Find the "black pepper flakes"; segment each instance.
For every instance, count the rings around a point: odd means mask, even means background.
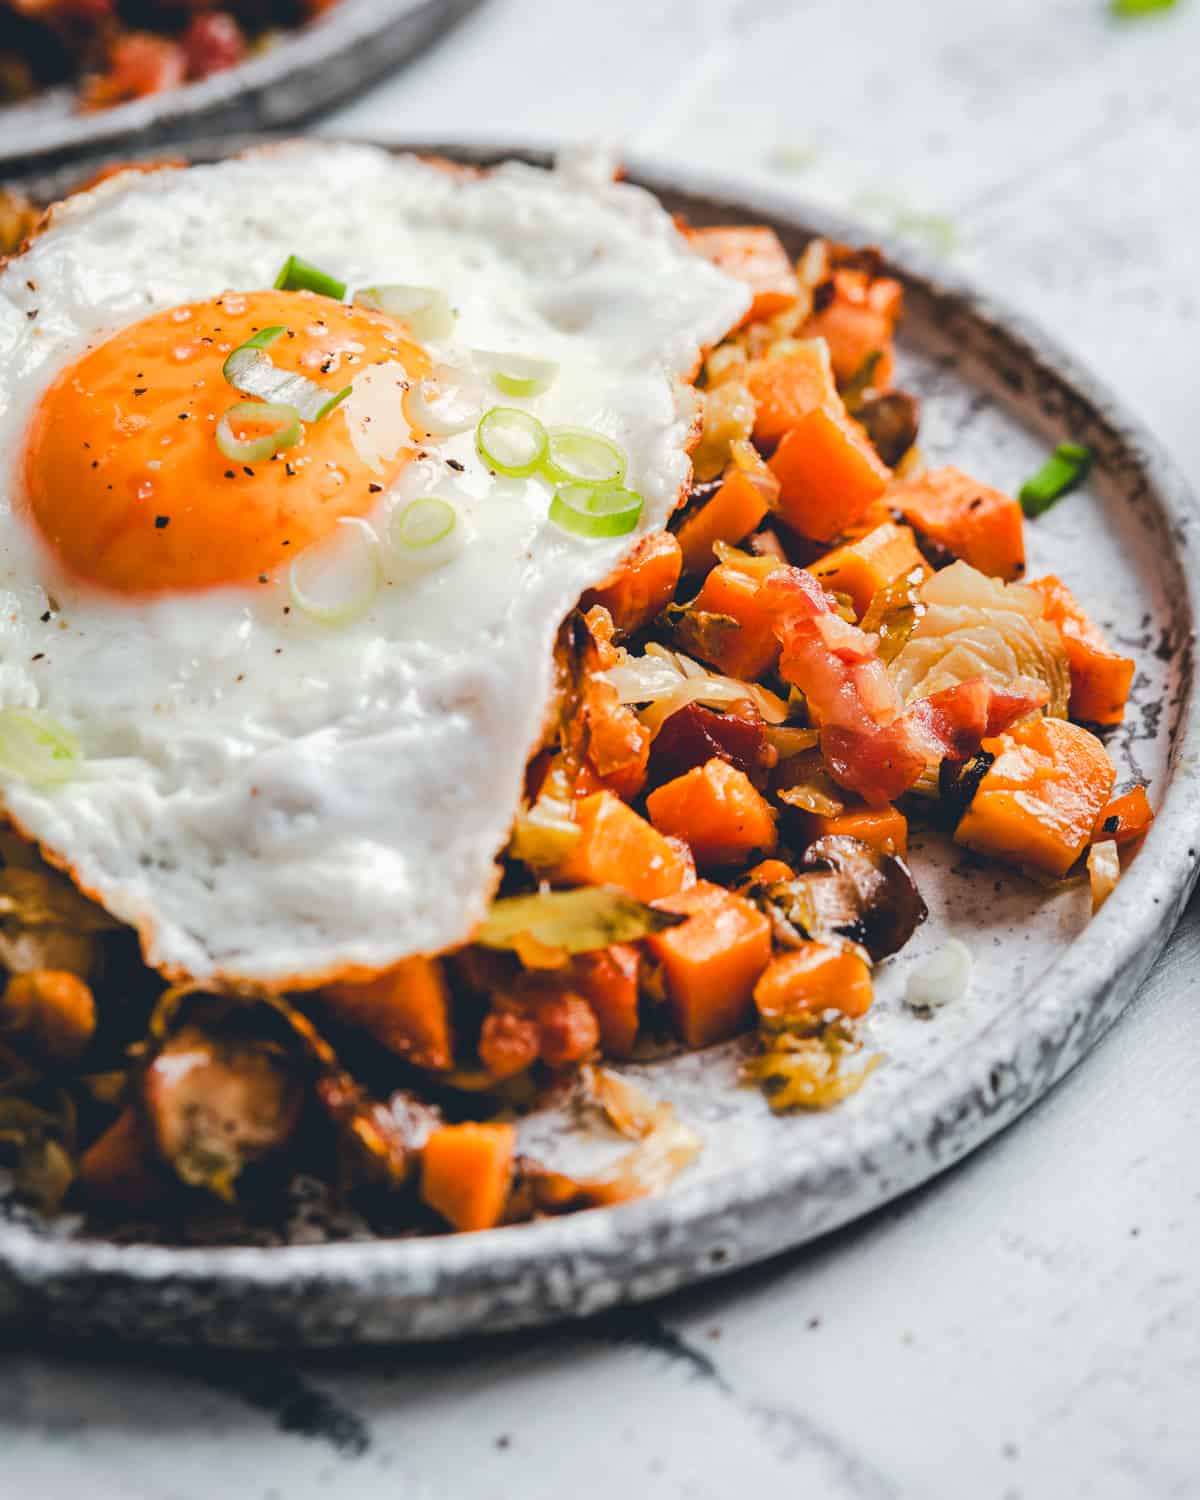
[[[156,529],[164,529],[169,525],[170,517],[165,515],[156,515],[154,524]]]
[[[370,482],[368,485],[369,492],[375,494],[382,492],[383,486],[374,482]]]
[[[258,577],[258,581],[260,584],[264,584],[268,583],[268,575],[264,574],[260,574]]]
[[[233,479],[236,477],[233,469],[224,471],[224,477],[228,479]]]
[[[243,465],[243,471],[246,475],[250,477],[254,477],[254,471],[250,466]]]
[[[133,396],[139,397],[145,394],[148,388],[144,387],[135,387],[132,391]]]
[[[457,472],[464,472],[465,466],[459,461],[451,458],[446,460],[447,466]]]
[[[41,623],[48,623],[52,618],[52,612],[47,609],[40,617]]]
[[[285,462],[285,472],[290,477],[294,477],[296,473],[296,468],[289,462]]]
[[[1105,819],[1103,825],[1103,831],[1110,834],[1118,832],[1120,821],[1119,815],[1114,814]]]

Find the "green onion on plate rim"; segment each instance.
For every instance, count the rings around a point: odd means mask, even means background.
[[[1062,443],[1039,470],[1023,483],[1018,496],[1024,514],[1031,519],[1043,514],[1084,479],[1091,466],[1094,456],[1091,448],[1075,443]]]

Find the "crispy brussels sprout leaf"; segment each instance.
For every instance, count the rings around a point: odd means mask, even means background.
[[[75,933],[91,933],[115,930],[119,925],[104,909],[84,897],[66,877],[47,867],[42,869],[7,867],[0,869],[0,919],[14,921],[27,928],[40,927],[63,928]]]
[[[811,1111],[830,1108],[858,1090],[883,1059],[877,1054],[868,1058],[859,1067],[847,1066],[847,1058],[858,1052],[859,1043],[830,1026],[811,1036],[785,1033],[772,1037],[766,1050],[748,1061],[743,1069],[747,1078],[759,1084],[772,1110],[781,1113],[799,1109]]]
[[[14,1168],[14,1189],[19,1197],[33,1204],[42,1214],[51,1215],[57,1211],[75,1176],[75,1166],[73,1154],[74,1112],[67,1095],[61,1093],[57,1110],[46,1109],[17,1094],[0,1098],[0,1160]]]
[[[532,939],[538,945],[572,954],[605,948],[620,942],[629,942],[678,924],[686,919],[679,914],[662,911],[638,901],[613,886],[586,886],[568,890],[543,891],[496,900],[474,938],[478,943],[491,948],[518,950],[523,940]]]

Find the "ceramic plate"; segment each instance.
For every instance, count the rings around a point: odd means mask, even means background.
[[[229,132],[277,129],[311,117],[362,90],[440,35],[479,0],[344,0],[307,25],[287,33],[268,51],[211,78],[100,112],[79,113],[74,88],[55,88],[28,102],[0,106],[0,172],[27,171],[77,159],[85,153],[140,152],[219,130]]]
[[[912,861],[932,915],[912,945],[880,970],[870,1035],[886,1059],[862,1091],[831,1113],[777,1119],[737,1077],[741,1045],[732,1044],[631,1069],[652,1092],[670,1098],[706,1139],[702,1158],[660,1198],[551,1221],[459,1237],[321,1243],[324,1225],[298,1211],[292,1243],[178,1247],[99,1241],[73,1220],[45,1228],[11,1205],[0,1217],[0,1304],[55,1326],[149,1340],[246,1346],[345,1344],[444,1337],[588,1314],[620,1301],[648,1298],[801,1244],[869,1211],[944,1169],[1016,1118],[1081,1059],[1122,1011],[1173,927],[1195,878],[1200,825],[1193,645],[1196,611],[1195,511],[1185,486],[1150,438],[1097,383],[1027,323],[908,251],[889,249],[890,266],[907,287],[900,380],[924,398],[922,445],[933,462],[952,461],[1009,491],[1062,439],[1086,442],[1099,456],[1088,486],[1027,527],[1031,576],[1053,570],[1067,579],[1138,668],[1128,719],[1108,739],[1121,781],[1147,780],[1159,816],[1141,853],[1099,916],[1091,919],[1086,883],[1050,892],[973,858],[931,833],[915,836]],[[694,220],[768,222],[795,253],[814,232],[865,243],[875,236],[785,198],[741,193],[736,183],[633,167],[630,174]],[[927,1021],[906,1010],[901,997],[910,964],[952,934],[962,937],[975,957],[969,996]],[[570,1123],[546,1116],[528,1123],[528,1144],[553,1152],[572,1142]],[[447,153],[487,161],[495,151]]]

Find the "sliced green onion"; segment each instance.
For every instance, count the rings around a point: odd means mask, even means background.
[[[231,352],[224,363],[222,373],[227,382],[236,386],[240,372],[251,367],[256,361],[257,356],[252,352],[266,349],[287,330],[284,325],[275,325],[262,329]]]
[[[514,408],[494,407],[485,414],[478,424],[476,435],[476,449],[492,470],[511,477],[524,477],[532,474],[541,466],[547,451],[548,438],[546,430],[540,421],[529,413]]]
[[[620,484],[625,477],[626,457],[620,447],[602,434],[588,429],[558,426],[549,430],[545,470],[554,479],[563,482],[580,482],[596,487]]]
[[[406,551],[424,549],[444,539],[457,525],[457,512],[451,503],[440,497],[421,497],[410,502],[397,512],[389,528],[389,540]]]
[[[291,290],[306,290],[340,301],[344,300],[347,288],[345,284],[293,253],[284,263],[274,283],[276,289]]]
[[[643,507],[643,498],[635,492],[619,487],[602,487],[576,483],[561,486],[551,500],[549,518],[562,529],[577,535],[595,539],[624,535],[636,529]]]
[[[48,714],[37,709],[12,707],[0,711],[0,767],[33,785],[44,787],[60,785],[73,778],[82,760],[82,749],[76,737]]]
[[[1119,18],[1132,18],[1170,10],[1175,7],[1177,0],[1110,0],[1110,13]]]
[[[559,371],[558,363],[524,356],[519,354],[478,350],[475,356],[486,368],[494,385],[503,393],[512,397],[529,398],[542,394],[552,385]]]
[[[1075,443],[1065,443],[1059,445],[1044,465],[1021,486],[1019,498],[1024,514],[1031,519],[1041,515],[1083,480],[1091,466],[1094,456],[1091,448]]]
[[[281,326],[264,329],[230,353],[223,366],[223,374],[229,383],[244,394],[291,407],[304,422],[318,422],[350,395],[352,387],[348,385],[334,393],[304,376],[278,369],[263,349],[273,343],[285,329]]]
[[[221,417],[215,434],[218,447],[225,456],[235,462],[245,464],[268,460],[275,454],[293,446],[300,440],[303,431],[299,414],[293,406],[277,403],[247,401],[233,404]],[[273,424],[271,430],[255,438],[239,439],[232,430],[235,423],[241,425]]]
[[[391,555],[400,565],[403,572],[426,571],[442,566],[460,551],[464,543],[463,528],[455,505],[444,497],[431,495],[419,497],[397,508],[390,519],[386,533]]]
[[[452,334],[455,324],[455,314],[445,293],[437,288],[400,284],[387,284],[356,290],[353,300],[356,304],[384,312],[405,322],[419,340],[444,340]]]
[[[411,425],[432,436],[447,436],[468,430],[478,422],[483,403],[461,386],[425,380],[419,382],[409,390],[404,400],[405,413]]]
[[[325,624],[342,624],[362,614],[373,603],[379,584],[378,540],[370,526],[359,518],[341,517],[333,534],[310,547],[294,561],[288,573],[289,592],[293,605],[311,617]]]

